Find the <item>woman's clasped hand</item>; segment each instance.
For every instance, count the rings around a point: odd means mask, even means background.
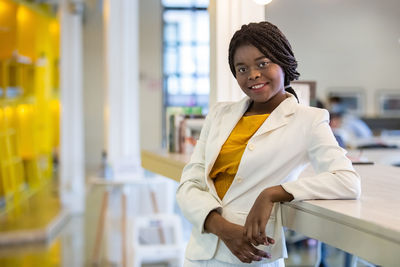
[[[245,231],[245,227],[232,223],[228,223],[220,237],[221,239],[235,256],[242,262],[246,263],[250,263],[254,261],[260,261],[264,258],[270,258],[271,256],[270,254],[262,250],[255,247],[252,242],[249,241],[246,236],[242,235]],[[273,239],[269,239],[269,242],[274,243]]]

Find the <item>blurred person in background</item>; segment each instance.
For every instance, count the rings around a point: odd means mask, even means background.
[[[342,142],[348,146],[353,147],[357,147],[360,145],[367,143],[373,143],[373,134],[369,126],[360,118],[354,114],[351,114],[347,109],[344,103],[342,98],[335,96],[328,99],[328,108],[330,112],[333,125],[331,125],[333,130],[334,134],[340,138]]]

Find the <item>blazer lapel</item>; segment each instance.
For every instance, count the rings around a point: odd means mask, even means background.
[[[222,146],[225,142],[236,125],[237,123],[246,111],[251,101],[247,96],[240,101],[229,106],[219,119],[216,121],[218,130],[219,130],[216,142],[214,142],[213,148],[206,163],[206,182],[214,195],[218,200],[218,197],[213,183],[209,177],[209,174],[218,156]]]
[[[217,151],[219,154],[220,149],[225,142],[236,125],[246,111],[251,101],[247,96],[240,101],[230,106],[229,110],[224,114],[219,122],[220,124],[220,133],[218,137],[218,140],[217,145],[218,151]]]
[[[267,119],[260,127],[254,135],[255,136],[261,135],[279,128],[287,124],[290,118],[290,115],[294,113],[297,105],[297,101],[295,97],[291,94],[287,94],[288,98],[283,101],[270,115]]]
[[[212,168],[216,159],[218,156],[221,148],[229,136],[231,132],[245,112],[247,108],[250,103],[250,99],[248,97],[244,97],[242,100],[229,106],[225,112],[222,115],[215,123],[219,125],[214,126],[218,129],[218,135],[213,145],[213,148],[208,158],[206,173],[208,175]]]

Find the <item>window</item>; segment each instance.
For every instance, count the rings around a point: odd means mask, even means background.
[[[163,73],[164,107],[164,114],[167,107],[179,106],[188,107],[198,106],[202,107],[204,113],[208,111],[209,93],[210,84],[209,79],[209,16],[207,9],[209,2],[208,0],[163,0]]]

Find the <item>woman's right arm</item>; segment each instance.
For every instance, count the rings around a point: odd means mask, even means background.
[[[201,233],[209,233],[217,235],[227,246],[236,257],[243,262],[249,263],[261,260],[261,257],[271,257],[266,252],[257,249],[243,237],[244,227],[230,222],[225,219],[220,215],[222,211],[222,206],[219,200],[214,197],[209,191],[206,184],[205,171],[205,149],[211,125],[219,113],[219,108],[221,104],[217,104],[211,110],[206,118],[205,122],[190,161],[183,170],[180,184],[177,190],[176,197],[179,206],[183,214],[191,223],[195,229]]]
[[[218,113],[221,104],[216,104],[210,111],[205,120],[204,124],[189,163],[184,167],[181,178],[180,184],[177,190],[176,197],[179,206],[183,214],[200,233],[204,233],[204,225],[206,218],[211,211],[216,210],[221,211],[222,206],[219,200],[215,198],[208,190],[205,177],[205,150],[209,132],[212,124]]]

